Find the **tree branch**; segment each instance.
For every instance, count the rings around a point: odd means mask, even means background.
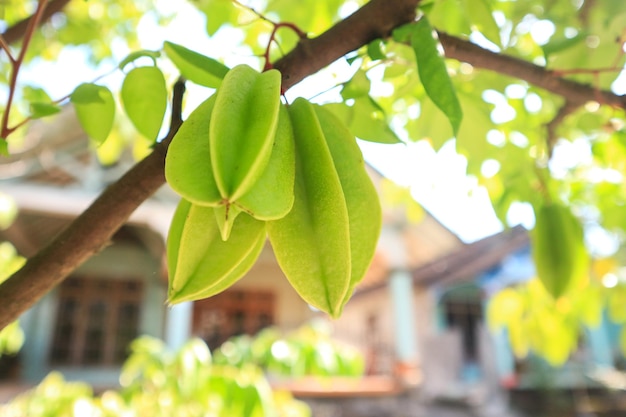
[[[378,38],[387,38],[393,29],[401,25],[414,21],[416,16],[416,9],[421,0],[372,0],[352,15],[341,21],[324,33],[314,39],[302,39],[298,44],[295,49],[274,63],[273,67],[281,71],[283,92],[287,90],[308,76],[320,70],[348,53],[361,47]]]
[[[0,328],[3,328],[17,318],[91,256],[101,250],[137,207],[154,193],[164,182],[164,164],[167,147],[177,128],[172,127],[166,138],[156,146],[153,152],[112,185],[83,213],[70,224],[67,229],[27,262],[23,267],[0,286]],[[284,90],[331,63],[345,54],[366,44],[375,38],[388,35],[393,28],[413,20],[419,0],[372,0],[354,14],[317,38],[304,41],[274,65],[283,73]],[[179,105],[180,95],[174,94],[174,107]]]
[[[30,24],[34,17],[33,15],[16,23],[3,32],[0,36],[4,39],[7,44],[12,44],[22,39],[27,32]],[[50,0],[47,5],[39,23],[40,24],[50,19],[51,16],[60,11],[68,4],[70,0]]]
[[[626,96],[620,96],[605,90],[599,90],[590,85],[580,83],[559,77],[555,72],[521,59],[492,52],[468,41],[457,38],[442,32],[438,32],[439,38],[447,57],[471,64],[475,67],[490,70],[523,80],[547,91],[561,96],[572,106],[580,106],[591,100],[597,100],[604,104],[626,109]]]

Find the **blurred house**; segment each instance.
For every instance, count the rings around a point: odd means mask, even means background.
[[[526,280],[534,275],[529,249],[529,240],[526,230],[519,226],[470,244],[464,244],[454,239],[454,234],[434,222],[429,234],[427,230],[400,227],[383,237],[378,256],[384,259],[385,267],[370,271],[336,323],[337,336],[348,340],[358,340],[370,357],[368,372],[396,374],[408,383],[422,384],[422,393],[431,398],[466,398],[477,390],[482,394],[499,389],[502,380],[513,372],[514,360],[505,338],[488,333],[484,311],[489,291],[501,286]],[[446,251],[433,254],[426,252],[444,239],[450,243]],[[384,245],[386,239],[397,243]]]
[[[143,334],[159,337],[175,349],[191,336],[199,336],[213,349],[235,334],[252,334],[271,324],[289,331],[319,314],[302,301],[284,278],[268,243],[252,270],[233,287],[210,299],[166,307],[167,273],[165,262],[165,242],[169,223],[179,198],[165,185],[151,198],[144,203],[115,235],[108,246],[84,264],[20,318],[27,340],[18,358],[18,380],[36,383],[52,369],[60,369],[67,377],[85,380],[97,385],[115,384],[130,341]],[[485,297],[502,286],[529,278],[533,273],[527,233],[521,226],[467,245],[427,213],[419,223],[408,222],[402,208],[385,208],[382,238],[369,271],[334,326],[336,336],[361,348],[367,357],[367,373],[394,375],[409,384],[423,383],[424,391],[430,395],[465,395],[477,380],[485,390],[497,385],[514,371],[514,362],[504,336],[487,333],[484,317]],[[55,118],[32,123],[21,147],[0,161],[0,191],[14,197],[20,209],[18,218],[9,229],[0,231],[0,240],[10,240],[24,256],[31,256],[48,242],[134,163],[126,154],[113,166],[100,165],[70,107]],[[383,178],[371,169],[375,185]]]

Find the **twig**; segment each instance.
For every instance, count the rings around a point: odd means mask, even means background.
[[[276,42],[276,34],[278,30],[283,27],[288,28],[295,32],[300,38],[306,38],[308,35],[295,24],[288,22],[275,22],[265,16],[265,15],[251,7],[244,4],[237,0],[230,0],[235,4],[250,11],[260,19],[271,24],[273,28],[266,48],[262,57],[265,59],[264,70],[265,71],[273,68],[270,59],[271,44]]]
[[[268,18],[263,14],[259,12],[255,9],[249,6],[244,4],[237,0],[231,0],[232,2],[233,3],[251,12],[256,15],[259,19],[263,20],[275,26],[275,22],[274,22]]]
[[[440,31],[438,35],[447,57],[471,64],[475,67],[490,70],[520,79],[552,93],[562,97],[573,105],[582,105],[591,100],[596,100],[604,104],[626,109],[626,96],[619,96],[610,91],[597,89],[590,85],[581,83],[560,77],[553,71],[518,58],[492,52],[468,41],[454,37]]]
[[[2,118],[0,126],[0,140],[6,140],[9,134],[13,132],[16,128],[9,128],[8,124],[10,112],[16,89],[18,75],[32,37],[42,18],[48,0],[39,0],[36,11],[32,19],[30,19],[22,44],[20,51],[16,59],[12,61],[12,65],[8,96],[5,109]]]
[[[375,39],[388,37],[393,29],[401,25],[414,21],[416,17],[416,9],[421,0],[371,0],[356,12],[340,22],[316,38],[302,38],[295,49],[274,63],[274,67],[282,72],[282,86],[285,91],[301,81],[308,76],[318,71],[350,52],[358,49]]]
[[[303,31],[296,25],[292,23],[284,22],[275,23],[269,39],[268,44],[265,51],[263,56],[265,60],[264,71],[268,70],[273,68],[270,58],[271,47],[272,43],[276,42],[276,34],[278,30],[283,27],[291,29],[293,31],[302,39],[307,37],[307,34]]]
[[[27,116],[22,120],[14,125],[9,129],[9,134],[14,131],[15,131],[28,123],[33,120],[31,116]],[[91,81],[91,83],[94,83],[116,72],[120,68],[116,67],[106,73],[100,75]],[[67,100],[71,97],[71,93],[57,99],[53,100],[51,104],[60,104]]]
[[[2,36],[7,44],[12,44],[24,38],[32,21],[36,18],[36,12],[27,18],[22,20],[5,30],[2,34]],[[38,20],[38,24],[48,20],[53,15],[61,11],[71,0],[49,0],[47,5],[43,14]]]
[[[548,159],[552,158],[553,149],[558,139],[556,131],[558,127],[563,121],[567,116],[575,111],[581,106],[575,105],[567,101],[559,110],[555,116],[550,122],[546,124],[546,132],[547,130],[546,142],[548,153]]]
[[[579,11],[579,18],[581,22],[582,27],[587,28],[589,25],[589,19],[592,8],[595,6],[596,0],[585,0],[582,6]]]
[[[0,35],[0,48],[5,51],[10,62],[13,66],[15,63],[15,59],[13,56],[8,44],[2,35]]]

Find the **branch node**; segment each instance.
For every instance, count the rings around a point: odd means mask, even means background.
[[[554,147],[558,139],[557,130],[560,125],[566,117],[578,109],[580,105],[567,100],[564,105],[560,108],[554,118],[549,122],[545,125],[547,133],[546,139],[546,143],[548,152],[548,159],[552,158]]]

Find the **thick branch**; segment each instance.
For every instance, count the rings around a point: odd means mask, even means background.
[[[26,33],[29,25],[34,16],[31,16],[18,22],[10,27],[1,35],[4,39],[6,43],[11,44],[16,42],[22,39]],[[68,4],[70,0],[50,0],[48,3],[41,19],[40,24],[50,19],[51,16],[60,11]]]
[[[421,0],[372,0],[356,12],[316,38],[301,40],[295,49],[274,64],[274,67],[282,72],[282,87],[284,92],[308,76],[320,70],[348,53],[361,47],[378,38],[384,38],[390,35],[393,29],[403,24],[411,22],[416,18],[416,9]]]
[[[517,58],[492,52],[468,41],[457,38],[440,32],[439,37],[445,52],[446,57],[468,63],[476,67],[490,70],[524,80],[533,85],[555,94],[562,96],[571,106],[579,106],[591,100],[599,100],[603,104],[619,107],[626,108],[626,97],[617,95],[609,91],[596,89],[592,86],[583,84],[560,77],[553,72],[545,68]]]
[[[156,191],[164,182],[164,162],[168,140],[156,146],[154,152],[127,173],[107,190],[58,237],[26,263],[24,267],[0,286],[0,329],[4,327],[33,305],[75,269],[109,242],[114,233],[121,227],[136,208]],[[373,0],[364,7],[317,38],[304,41],[274,65],[282,71],[285,90],[349,52],[359,48],[377,37],[388,35],[393,28],[413,20],[418,0]],[[173,136],[174,129],[167,139]]]

